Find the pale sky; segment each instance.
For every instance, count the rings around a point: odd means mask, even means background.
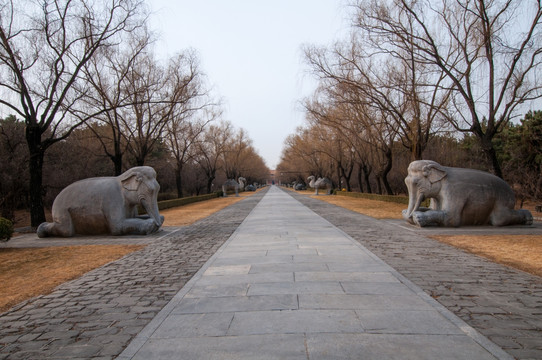
[[[269,168],[274,169],[279,162],[284,139],[303,123],[304,116],[298,102],[312,93],[315,83],[303,61],[301,48],[302,44],[330,45],[336,40],[343,39],[348,32],[347,10],[344,0],[277,0],[273,1],[245,0],[148,0],[152,12],[151,27],[158,32],[160,40],[155,48],[159,58],[167,58],[187,48],[196,49],[199,54],[201,69],[207,76],[216,93],[225,101],[225,119],[231,121],[236,127],[245,129],[258,152],[264,159]]]

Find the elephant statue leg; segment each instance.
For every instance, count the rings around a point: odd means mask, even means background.
[[[495,226],[518,225],[518,224],[525,225],[532,225],[533,221],[532,214],[527,210],[522,209],[516,210],[504,208],[493,212],[490,217],[489,221],[491,225]]]
[[[143,235],[147,235],[157,231],[159,227],[156,224],[153,218],[146,216],[142,217],[124,219],[123,221],[111,224],[111,235],[123,235],[128,234]],[[164,218],[162,215],[161,218],[163,224]]]
[[[45,222],[40,225],[37,230],[37,234],[40,238],[52,236],[67,237],[71,237],[75,235],[75,231],[73,222],[69,212],[65,212],[54,218],[53,222]]]
[[[413,223],[421,227],[432,226],[443,226],[446,219],[446,214],[444,211],[436,210],[428,210],[426,211],[413,211],[411,219]]]

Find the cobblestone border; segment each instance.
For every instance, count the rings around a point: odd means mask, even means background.
[[[403,230],[384,221],[374,219],[334,205],[293,192],[288,192],[296,199],[358,241],[419,287],[478,331],[516,358],[521,359],[542,359],[542,278],[492,262],[483,258],[417,234]]]
[[[0,359],[86,359],[90,358],[109,359],[115,358],[130,342],[155,316],[229,237],[261,199],[268,190],[265,189],[210,216],[152,243],[142,250],[130,254],[117,261],[107,264],[57,288],[50,294],[32,299],[0,315]]]

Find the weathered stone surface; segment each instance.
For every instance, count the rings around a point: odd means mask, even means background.
[[[90,272],[75,280],[62,285],[50,294],[32,299],[13,308],[0,316],[0,358],[16,359],[21,358],[41,359],[54,357],[111,358],[117,356],[130,341],[171,299],[235,230],[262,197],[266,189],[190,226],[183,227],[171,236],[161,239],[157,238],[144,249]],[[58,339],[51,342],[51,338]]]
[[[400,228],[393,222],[372,219],[360,214],[333,205],[292,192],[291,195],[355,239],[466,322],[513,356],[519,359],[527,359],[542,358],[542,335],[540,323],[542,319],[542,278],[505,266],[501,265],[423,236],[416,232]],[[424,229],[419,233],[426,233]]]
[[[234,231],[264,194],[258,193],[168,237],[158,239],[146,248],[91,272],[76,280],[63,285],[50,294],[20,304],[0,316],[0,339],[10,340],[0,344],[0,359],[35,359],[54,358],[57,354],[76,355],[78,351],[87,358],[115,358],[134,337],[193,275]],[[517,358],[542,358],[542,338],[540,334],[542,299],[542,279],[499,265],[397,227],[389,222],[376,220],[312,199],[291,193],[300,201],[333,223],[380,257],[472,326]],[[315,288],[313,283],[307,281],[299,283],[285,282],[261,284],[249,288],[246,283],[222,287],[214,285],[193,288],[186,298],[199,297],[205,294],[225,294],[226,289],[232,289],[230,296],[242,296],[280,294],[309,294],[322,291],[362,295],[366,293],[399,296],[405,295],[394,283],[366,284],[329,282],[326,289]],[[302,333],[287,336],[271,335],[234,336],[219,338],[205,344],[219,353],[255,356],[262,354],[243,353],[248,343],[261,342],[261,349],[275,349],[278,342],[283,352],[278,358],[303,357],[305,352]],[[322,334],[305,338],[311,357],[325,356],[325,351],[333,351],[333,346],[343,341],[358,343],[362,351],[371,351],[382,344],[384,358],[389,345],[379,342],[380,336],[366,333],[334,339]],[[276,272],[293,272],[318,271],[318,267],[306,266],[307,255],[300,255],[295,263],[292,256],[277,255],[268,259],[246,258],[215,260],[215,266],[253,264],[249,273],[256,274],[282,263],[290,262],[289,267]],[[156,340],[155,346],[171,348],[172,354],[189,359],[198,338],[187,338],[184,342]],[[447,346],[463,346],[446,335],[438,338],[434,349],[427,349],[428,356],[438,357]],[[56,331],[78,331],[77,338],[38,340],[42,335]],[[118,313],[120,309],[127,313],[137,313],[137,318],[105,322],[107,313]],[[335,271],[369,271],[355,268],[355,262],[334,263]],[[81,317],[75,315],[86,309],[94,310]],[[499,309],[505,312],[488,312],[486,308]],[[411,336],[416,342],[424,334]],[[308,237],[305,244],[316,246]],[[103,332],[102,322],[111,331]],[[373,325],[369,326],[371,319],[366,319],[370,332]],[[27,312],[39,309],[32,316]],[[50,309],[43,314],[40,309]],[[94,354],[94,347],[101,350]],[[384,271],[376,267],[375,272]],[[274,244],[271,237],[268,244]]]
[[[52,209],[53,222],[44,222],[37,228],[37,236],[42,237],[71,237],[77,234],[107,234],[118,235],[133,234],[146,235],[158,231],[163,222],[163,216],[160,216],[157,202],[157,198],[160,187],[156,179],[156,171],[150,166],[139,166],[130,169],[117,177],[104,177],[88,178],[72,183],[61,191],[54,201]],[[142,206],[148,215],[144,217],[138,215],[138,206]]]
[[[504,180],[492,174],[474,169],[447,167],[430,160],[417,160],[410,163],[408,170],[408,175],[405,179],[409,194],[409,200],[408,209],[403,211],[403,216],[409,223],[421,226],[440,226],[455,227],[469,225],[484,225],[488,224],[498,226],[524,224],[532,224],[533,220],[532,214],[526,209],[514,210],[515,200],[514,192]],[[419,207],[425,199],[431,199],[431,208],[426,208]]]

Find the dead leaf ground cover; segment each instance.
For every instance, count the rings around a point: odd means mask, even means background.
[[[42,248],[0,248],[0,312],[6,311],[11,307],[20,302],[38,295],[50,293],[57,286],[65,282],[76,278],[91,270],[118,259],[132,252],[142,249],[143,245],[83,245],[79,246],[46,247]],[[255,194],[246,192],[239,197],[230,196],[225,198],[218,198],[160,211],[165,217],[164,226],[183,226],[191,224],[242,199],[241,198]],[[15,227],[29,226],[29,215],[18,211]],[[50,211],[47,218],[50,219]]]
[[[538,235],[482,235],[478,236],[464,235],[455,235],[451,236],[440,235],[430,237],[434,239],[454,246],[484,257],[496,262],[522,270],[542,277],[542,236]]]
[[[244,197],[249,196],[254,193],[243,192],[239,197],[231,196],[224,198],[217,198],[170,209],[160,211],[160,214],[165,217],[164,226],[183,226],[191,224],[210,215],[215,212],[220,210],[239,201]]]
[[[462,249],[466,251],[489,259],[495,262],[516,268],[538,276],[542,276],[542,235],[455,235],[453,236],[431,236],[431,238]],[[340,196],[314,196],[312,191],[302,192],[314,198],[369,216],[380,219],[402,219],[401,210],[406,209],[406,205],[382,201]]]
[[[39,248],[0,248],[0,312],[5,310],[22,301],[41,294],[47,294],[57,286],[65,282],[76,278],[93,269],[120,258],[129,253],[143,248],[143,245],[88,245],[84,246],[70,246]]]
[[[356,212],[378,219],[402,219],[402,211],[408,207],[404,204],[395,203],[389,202],[341,196],[315,196],[313,195],[310,197],[325,201],[332,204],[343,207]]]

